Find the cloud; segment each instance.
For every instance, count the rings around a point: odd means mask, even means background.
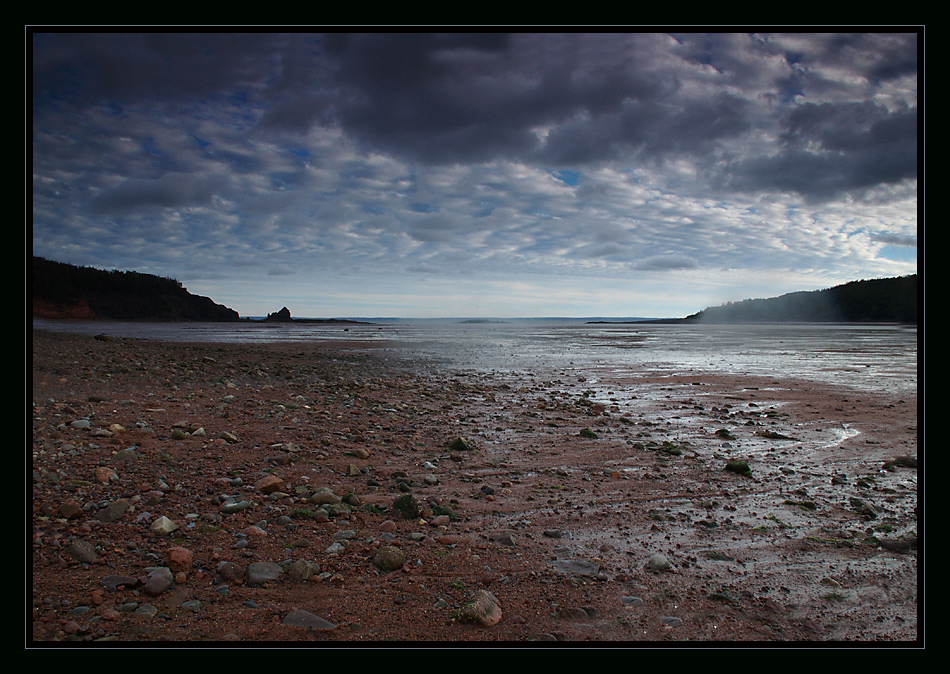
[[[650,271],[661,271],[691,269],[696,269],[700,266],[696,260],[686,256],[678,255],[659,255],[636,261],[632,266],[637,270]]]
[[[32,35],[33,252],[66,261],[117,268],[150,268],[178,278],[259,279],[261,284],[308,284],[316,298],[361,276],[390,298],[426,278],[429,284],[469,282],[577,289],[576,300],[589,284],[626,294],[660,277],[674,283],[742,284],[761,271],[793,284],[797,278],[848,279],[916,268],[913,262],[886,259],[881,244],[917,241],[917,36],[914,32],[881,34],[627,33],[128,33],[51,32]],[[202,294],[232,293],[238,284],[224,282]]]
[[[209,204],[222,184],[222,180],[216,176],[199,176],[176,173],[169,173],[154,179],[129,179],[115,187],[104,191],[91,200],[90,209],[95,213],[125,211],[136,211],[140,209],[153,207],[174,208]]]

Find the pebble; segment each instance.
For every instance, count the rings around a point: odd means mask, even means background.
[[[463,605],[458,614],[458,621],[462,623],[471,623],[487,627],[491,627],[498,624],[502,618],[502,610],[496,597],[486,590],[479,590]]]
[[[161,594],[174,586],[174,577],[170,569],[166,567],[158,567],[150,571],[142,586],[142,591],[149,596],[157,596]]]
[[[93,564],[98,562],[99,558],[94,545],[84,540],[76,539],[71,542],[68,550],[71,555],[80,562],[87,564]]]
[[[178,529],[180,526],[165,516],[160,516],[155,519],[149,527],[152,532],[161,535],[166,535]]]
[[[240,501],[224,503],[220,509],[222,513],[229,514],[239,512],[248,508],[252,505],[249,501],[243,500]]]
[[[672,569],[672,565],[664,555],[658,553],[651,556],[646,563],[647,568],[654,571],[668,571]]]
[[[374,556],[373,561],[374,566],[384,571],[393,571],[401,568],[405,565],[407,560],[406,556],[399,548],[392,546],[384,546],[378,550]]]
[[[246,584],[249,586],[259,586],[277,579],[283,574],[283,570],[279,565],[272,562],[255,562],[248,565],[247,570],[247,577]]]
[[[336,625],[317,615],[305,610],[299,609],[292,609],[282,621],[283,625],[319,630],[331,630],[336,628]]]

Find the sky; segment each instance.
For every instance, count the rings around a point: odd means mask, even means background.
[[[32,255],[81,266],[136,271],[167,277],[246,316],[262,316],[288,306],[294,317],[680,317],[721,303],[824,288],[856,280],[918,273],[918,58],[924,35],[916,26],[877,33],[794,31],[704,32],[627,30],[554,33],[528,29],[509,34],[478,29],[344,32],[129,31],[26,28],[25,36],[31,116]]]

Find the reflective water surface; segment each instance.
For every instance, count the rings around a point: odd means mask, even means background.
[[[34,320],[33,328],[171,341],[247,343],[328,340],[344,340],[360,347],[370,346],[410,359],[432,361],[451,368],[527,372],[557,369],[595,369],[614,373],[700,371],[802,378],[863,389],[898,391],[917,388],[918,336],[915,326],[851,324],[687,325],[631,323],[590,323],[581,319],[537,320],[476,323],[457,321],[409,321],[387,320],[371,324],[296,323],[288,325],[251,323],[171,323],[69,322]]]

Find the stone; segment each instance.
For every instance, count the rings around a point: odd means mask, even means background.
[[[751,475],[751,470],[747,461],[738,459],[728,461],[724,469],[727,471],[746,476]]]
[[[287,567],[287,573],[296,580],[308,580],[319,573],[319,567],[306,560],[300,560],[292,561]]]
[[[174,577],[170,569],[166,567],[159,567],[151,570],[142,585],[142,591],[149,596],[157,596],[168,590],[174,586]]]
[[[86,564],[92,564],[100,561],[93,544],[83,540],[75,539],[70,543],[69,550],[70,555],[79,561]]]
[[[672,565],[664,555],[658,553],[651,556],[646,563],[647,568],[654,571],[668,571],[672,569]]]
[[[282,575],[283,569],[277,564],[270,562],[254,562],[247,566],[247,577],[246,584],[249,586],[261,586],[268,582],[276,580]]]
[[[240,501],[224,503],[221,507],[221,512],[227,514],[232,514],[246,509],[252,506],[251,502],[244,500]]]
[[[452,440],[447,445],[450,450],[457,451],[470,451],[474,449],[473,445],[466,437],[459,436]]]
[[[134,589],[138,587],[140,583],[139,579],[133,577],[113,574],[103,577],[99,582],[102,586],[114,592],[124,588]]]
[[[79,518],[83,513],[82,505],[73,500],[68,500],[61,504],[59,511],[60,518],[61,517],[68,520]]]
[[[160,516],[155,519],[149,527],[152,532],[158,535],[166,535],[178,529],[180,525],[178,525],[168,518],[164,516]]]
[[[393,571],[402,568],[406,563],[407,559],[405,553],[395,546],[383,546],[378,550],[374,556],[373,561],[374,566],[384,571]]]
[[[245,569],[240,565],[236,563],[228,561],[224,561],[219,564],[217,571],[220,577],[225,581],[238,583],[242,582],[245,576]]]
[[[412,494],[406,493],[399,497],[394,503],[394,507],[403,519],[414,519],[421,516],[422,508]]]
[[[333,492],[331,488],[322,487],[314,491],[308,498],[309,502],[316,504],[338,504],[342,502],[341,498]]]
[[[106,467],[98,467],[95,472],[95,478],[99,483],[106,484],[117,479],[118,477],[117,473],[112,468]]]
[[[556,571],[568,575],[575,576],[596,577],[600,572],[600,568],[599,564],[588,560],[572,559],[558,560],[553,562],[553,566]]]
[[[491,627],[498,624],[502,618],[502,611],[497,599],[488,590],[479,590],[462,606],[457,615],[458,622],[478,625],[486,627]]]
[[[114,522],[124,516],[131,506],[130,500],[123,498],[111,503],[97,513],[96,518],[103,523],[109,523]]]
[[[254,486],[255,489],[264,493],[271,493],[285,490],[285,482],[280,478],[273,475],[268,475],[257,481]]]
[[[308,611],[300,609],[292,609],[282,621],[282,624],[290,626],[307,628],[317,630],[332,630],[338,626],[321,617]]]
[[[168,549],[165,556],[166,565],[175,573],[183,572],[187,572],[191,570],[193,559],[193,552],[186,548],[180,546],[176,546]]]

